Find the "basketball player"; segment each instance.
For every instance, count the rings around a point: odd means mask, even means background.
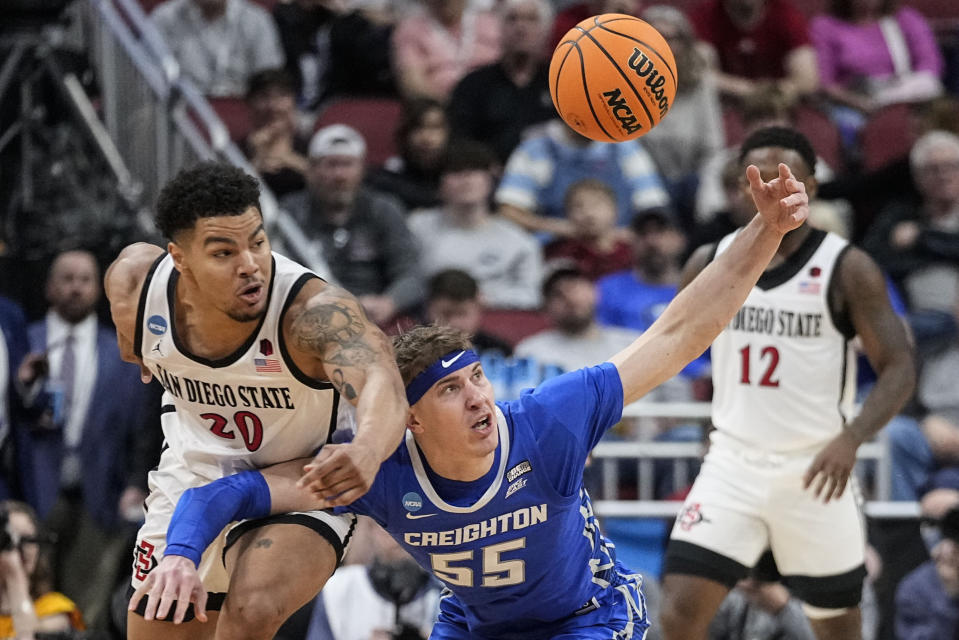
[[[516,401],[498,403],[465,334],[452,328],[421,327],[396,338],[394,345],[410,406],[406,441],[383,465],[370,492],[346,508],[378,521],[418,562],[450,588],[431,637],[440,639],[495,638],[643,638],[647,624],[640,577],[616,562],[608,541],[601,535],[581,479],[587,455],[606,430],[619,421],[624,407],[672,376],[702,352],[732,316],[776,250],[782,235],[802,223],[808,212],[805,189],[782,164],[776,177],[763,184],[755,167],[747,171],[759,213],[724,254],[678,297],[645,334],[605,364],[556,377]],[[168,534],[183,557],[168,555],[133,597],[147,596],[148,610],[168,608],[173,593],[190,593],[198,581],[194,567],[206,545],[229,520],[263,516],[268,511],[312,508],[341,502],[341,487],[320,476],[320,467],[310,462],[301,478],[301,466],[293,463],[258,472],[245,472],[184,493]],[[313,493],[297,490],[297,480]]]
[[[861,638],[860,601],[864,571],[865,534],[855,486],[846,491],[859,445],[872,437],[909,400],[914,384],[913,358],[902,324],[891,308],[881,272],[869,257],[837,236],[805,226],[789,233],[742,307],[712,345],[714,430],[706,459],[672,531],[664,568],[662,624],[666,640],[705,640],[709,623],[727,593],[770,547],[786,585],[801,599],[814,631],[821,640]],[[791,129],[772,127],[753,132],[741,146],[740,163],[757,165],[763,176],[775,175],[778,163],[788,163],[812,199],[815,194],[815,153],[807,139]],[[855,380],[849,343],[857,336],[879,377],[856,417],[849,412]],[[695,275],[722,259],[738,241],[741,230],[694,252],[685,269],[682,283],[693,287]]]
[[[257,182],[235,167],[210,163],[182,172],[163,189],[157,204],[157,226],[168,239],[167,250],[144,243],[127,246],[107,272],[105,284],[123,358],[139,364],[145,381],[154,376],[165,388],[161,419],[166,443],[157,469],[150,473],[145,522],[137,536],[132,584],[138,588],[168,551],[164,534],[182,491],[236,472],[315,454],[318,474],[338,489],[340,504],[352,501],[369,489],[379,466],[400,441],[407,405],[388,341],[367,319],[354,298],[271,250],[259,208]],[[272,638],[283,621],[318,592],[341,558],[354,522],[352,517],[309,511],[244,522],[219,539],[202,560],[196,592],[169,594],[177,603],[174,620],[192,619],[180,627],[134,610],[128,614],[128,638],[261,638]],[[326,445],[344,409],[341,396],[356,407],[357,435],[350,445]]]

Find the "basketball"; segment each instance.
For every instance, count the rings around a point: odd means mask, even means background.
[[[554,50],[549,69],[549,83],[552,100],[559,115],[569,126],[582,135],[593,140],[608,142],[617,142],[640,137],[656,126],[669,110],[676,93],[677,81],[675,60],[667,42],[655,28],[640,19],[622,14],[604,14],[585,19],[568,32]]]

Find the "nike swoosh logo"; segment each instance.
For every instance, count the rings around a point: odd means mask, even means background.
[[[461,352],[451,359],[447,361],[448,360],[441,360],[441,364],[443,368],[448,368],[454,363],[461,357],[465,354],[465,351],[461,351]]]
[[[437,515],[436,513],[424,514],[418,515],[414,515],[411,513],[407,512],[406,517],[412,520],[425,518],[430,517]]]

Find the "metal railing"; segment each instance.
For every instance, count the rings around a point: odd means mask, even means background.
[[[195,85],[181,74],[178,62],[136,0],[85,0],[91,29],[90,58],[101,88],[101,110],[104,126],[129,172],[138,183],[144,211],[154,203],[163,185],[180,169],[200,161],[213,160],[228,162],[255,176],[259,176],[232,139],[228,129]],[[322,257],[318,255],[294,220],[279,208],[275,197],[261,179],[261,210],[266,224],[286,244],[305,256],[314,256],[307,266],[329,280],[329,269]],[[152,223],[145,218],[140,225],[152,232]]]
[[[598,514],[613,517],[674,517],[683,503],[653,499],[655,460],[671,460],[674,487],[688,486],[691,481],[691,464],[701,458],[705,449],[701,442],[618,442],[604,441],[597,445],[592,452],[593,464],[600,467],[600,489],[594,505]],[[864,443],[857,452],[858,460],[875,460],[875,500],[866,504],[866,515],[883,518],[906,518],[919,517],[918,503],[890,501],[892,472],[887,440],[880,435],[877,441]],[[625,407],[623,414],[624,418],[675,418],[700,420],[710,418],[710,403],[668,403],[638,402]],[[624,461],[636,461],[636,485],[635,490],[638,500],[619,500],[620,477]]]

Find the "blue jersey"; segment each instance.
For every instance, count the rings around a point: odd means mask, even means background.
[[[551,637],[551,631],[568,627],[573,616],[607,601],[614,590],[626,593],[625,582],[639,579],[615,563],[612,545],[601,535],[581,476],[588,454],[604,433],[622,417],[623,391],[617,368],[610,363],[571,372],[548,381],[512,402],[497,403],[499,442],[495,461],[488,475],[473,482],[458,482],[441,478],[433,472],[411,436],[384,464],[371,490],[347,509],[376,519],[422,566],[433,572],[453,592],[450,610],[460,611],[470,637],[503,638]]]

